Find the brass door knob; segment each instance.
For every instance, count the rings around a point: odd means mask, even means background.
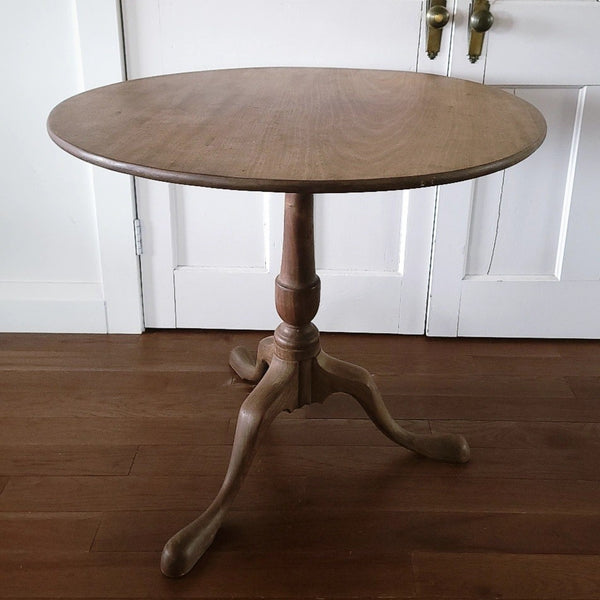
[[[449,12],[445,6],[441,5],[435,5],[430,7],[426,14],[427,22],[428,26],[435,29],[442,28],[448,23],[450,16]]]
[[[490,2],[487,0],[476,0],[471,5],[470,9],[469,24],[469,32],[470,36],[468,56],[471,63],[476,63],[482,52],[484,38],[485,34],[492,26],[494,21],[494,17],[490,11]]]
[[[488,10],[479,10],[478,12],[471,14],[470,21],[470,26],[473,31],[480,33],[484,33],[492,27],[494,20],[492,13]]]
[[[427,50],[427,54],[430,59],[434,59],[439,52],[441,43],[442,30],[448,23],[450,18],[450,14],[446,7],[446,0],[429,0],[426,15],[426,20],[428,28]]]

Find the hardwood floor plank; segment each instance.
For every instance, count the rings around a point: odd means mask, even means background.
[[[98,336],[82,334],[3,334],[0,343],[0,370],[67,370],[74,371],[119,370],[145,372],[168,371],[180,372],[185,371],[203,372],[210,371],[230,373],[228,362],[229,351],[236,345],[246,344],[252,349],[263,336],[271,334],[259,332],[209,332],[210,344],[206,344],[207,332],[195,331],[164,331],[148,330],[142,335],[110,335]]]
[[[211,548],[211,552],[232,551],[247,553],[269,551],[277,553],[293,548],[295,552],[309,553],[313,551],[330,554],[345,552],[383,553],[422,551],[426,552],[552,554],[600,554],[600,515],[459,513],[442,513],[415,511],[396,511],[344,510],[338,503],[335,507],[319,510],[290,507],[288,511],[234,510],[228,515]],[[190,511],[136,511],[104,514],[92,551],[129,552],[159,552],[169,537],[196,517],[197,513]]]
[[[167,579],[158,570],[159,554],[154,552],[140,553],[112,553],[106,552],[53,554],[49,553],[32,553],[4,557],[0,565],[0,598],[28,598],[33,597],[54,598],[77,597],[100,598],[279,598],[371,598],[375,597],[412,598],[415,594],[410,555],[401,553],[391,555],[359,554],[330,556],[316,553],[299,553],[290,550],[277,554],[267,553],[242,554],[234,552],[216,552],[205,555],[195,569],[183,579]]]
[[[336,505],[347,510],[367,507],[371,511],[386,510],[450,512],[523,512],[581,514],[599,514],[600,488],[597,481],[582,481],[540,480],[484,478],[467,477],[463,466],[451,465],[446,477],[417,477],[391,464],[373,469],[370,474],[340,473],[334,469],[309,477],[293,476],[284,468],[248,477],[234,505],[238,508],[283,509],[287,506],[310,507],[321,509]],[[194,510],[209,506],[220,486],[223,476],[172,476],[83,477],[11,477],[0,497],[0,511],[60,511],[171,510]]]
[[[0,473],[6,475],[127,475],[132,465],[138,446],[94,445],[70,445],[66,446],[30,445],[15,445],[13,446],[0,446]]]
[[[425,476],[431,476],[431,471],[425,472],[421,461],[415,460],[411,452],[397,446],[314,446],[270,445],[266,443],[258,450],[250,472],[267,476],[271,473],[276,473],[287,470],[297,476],[317,476],[322,473],[326,478],[330,472],[359,477],[379,469],[387,470],[394,468],[401,472],[421,472]],[[231,450],[226,446],[141,446],[132,468],[132,475],[154,475],[181,474],[210,475],[225,474]]]
[[[395,473],[405,477],[451,477],[474,478],[531,479],[600,480],[600,451],[590,453],[586,450],[558,449],[540,449],[535,453],[528,449],[500,448],[473,448],[470,464],[461,466],[440,462],[422,460],[406,449],[396,446],[321,446],[299,447],[291,445],[270,446],[266,441],[259,450],[251,468],[251,473],[265,475],[286,470],[297,476],[322,476],[326,478],[339,474],[360,477],[378,470]],[[140,446],[131,471],[135,475],[213,475],[224,474],[229,463],[230,449],[226,446]]]
[[[0,417],[20,416],[25,417],[82,417],[195,416],[203,414],[210,418],[226,415],[230,416],[232,411],[236,411],[251,388],[247,384],[233,383],[233,377],[230,373],[144,372],[69,371],[63,370],[54,372],[32,371],[0,372],[0,383],[3,389]]]
[[[579,360],[589,358],[600,362],[600,341],[591,339],[589,340],[570,340],[560,343],[558,347],[561,356],[568,358],[573,358]]]
[[[411,351],[407,348],[403,348],[401,352],[363,353],[360,347],[350,352],[343,352],[343,361],[360,365],[375,376],[421,374],[447,375],[449,373],[456,375],[466,375],[474,373],[473,356],[458,353],[450,354],[437,352],[433,353]],[[329,354],[337,356],[335,352]]]
[[[521,377],[517,376],[458,375],[447,373],[443,375],[424,374],[390,375],[375,376],[376,382],[383,395],[422,396],[484,396],[492,393],[496,397],[520,397],[533,398],[537,397],[550,398],[574,398],[573,393],[564,377]]]
[[[116,417],[84,418],[71,417],[61,418],[31,417],[0,417],[0,434],[3,445],[68,445],[79,444],[83,446],[113,444],[118,445],[164,443],[214,444],[231,443],[231,437],[228,431],[228,420],[210,420],[200,416],[195,418],[175,417],[161,417],[121,418]]]
[[[600,398],[600,376],[569,376],[567,379],[569,385],[575,395],[579,399],[588,399],[598,401]]]
[[[56,553],[78,551],[89,551],[101,522],[101,513],[4,513],[0,512],[0,555],[11,552],[17,553],[33,549],[37,552],[51,552]],[[0,558],[1,564],[4,558]]]
[[[504,479],[553,479],[562,480],[566,485],[572,480],[579,480],[600,481],[600,453],[596,452],[591,453],[586,450],[558,449],[540,449],[535,453],[531,449],[493,448],[477,448],[472,451],[472,459],[465,471],[465,476],[476,478],[490,477]],[[436,468],[436,475],[442,472],[442,468],[438,462]]]
[[[147,357],[136,348],[119,347],[118,353],[113,351],[95,356],[91,348],[87,351],[77,352],[77,344],[72,344],[68,351],[0,351],[0,373],[11,372],[36,371],[42,373],[66,371],[79,372],[129,372],[133,371],[150,373],[163,372],[230,373],[226,353],[215,354],[205,351],[206,355],[198,355],[182,347],[181,351],[166,356],[154,353]]]
[[[455,477],[417,477],[405,476],[396,469],[379,469],[369,477],[341,476],[329,475],[326,486],[316,477],[308,478],[306,482],[307,489],[303,501],[303,506],[319,509],[334,505],[349,509],[367,507],[371,511],[394,509],[408,511],[518,513],[530,513],[599,514],[600,488],[597,481],[569,481],[567,485],[561,480],[538,480],[485,478],[479,479],[463,477],[462,467],[457,465]]]
[[[382,434],[369,419],[299,419],[285,413],[278,417],[270,427],[264,438],[264,443],[271,445],[290,445],[301,446],[320,445],[343,446],[395,446],[395,443]],[[430,431],[428,420],[402,420],[398,423],[403,427],[415,433],[426,433]],[[235,427],[235,420],[232,420],[230,428],[232,435]],[[295,411],[304,417],[303,410]]]
[[[450,553],[415,553],[413,557],[418,592],[418,596],[431,596],[437,598],[452,598],[462,596],[480,599],[494,598],[513,599],[529,598],[536,599],[597,600],[600,596],[600,556],[468,554]]]
[[[507,421],[484,421],[445,420],[431,422],[431,426],[434,431],[456,433],[461,433],[467,438],[472,448],[495,448],[528,449],[538,451],[546,449],[563,450],[576,450],[582,452],[597,452],[600,448],[600,423],[531,422]]]
[[[15,512],[22,511],[45,512],[85,511],[160,510],[200,510],[208,506],[218,491],[223,478],[223,474],[218,476],[174,476],[152,477],[141,476],[49,477],[11,477],[0,497],[0,511]],[[288,479],[271,474],[267,477],[250,477],[244,484],[234,506],[265,508],[284,508],[289,505],[301,504],[304,500],[306,487],[305,479],[301,477],[292,477]]]
[[[461,352],[465,352],[472,356],[490,356],[499,357],[503,356],[524,357],[545,357],[560,356],[563,340],[533,339],[513,339],[491,338],[448,338],[439,340],[441,342],[446,341],[448,344],[445,349],[448,352],[456,351],[459,347]]]
[[[577,341],[566,341],[519,339],[433,338],[424,336],[355,334],[321,333],[322,346],[326,352],[338,355],[345,361],[344,354],[354,352],[359,347],[365,355],[373,353],[400,353],[404,351],[432,355],[438,353],[445,356],[456,353],[464,355],[479,356],[560,356],[565,345],[577,344]]]
[[[217,476],[225,474],[231,453],[231,446],[206,446],[202,447],[174,445],[170,447],[164,446],[140,446],[131,471],[132,475],[161,475],[165,476],[172,475],[212,475]],[[253,462],[251,469],[256,472],[258,456]],[[266,451],[261,447],[258,451],[261,455]]]
[[[386,395],[383,398],[392,416],[397,419],[410,420],[414,419],[451,420],[474,420],[566,422],[600,422],[600,403],[593,399],[579,399],[576,403],[573,398],[532,397],[520,395],[502,397],[490,394],[483,394],[479,396],[456,396],[416,395],[412,396]],[[337,394],[327,399],[324,404],[313,404],[306,408],[306,418],[341,418],[346,419],[357,418],[362,419],[366,418],[364,411],[354,400],[347,396]]]
[[[557,357],[527,357],[503,356],[499,357],[489,356],[473,356],[471,361],[473,372],[479,374],[498,375],[550,377],[563,376],[582,376],[597,375],[600,358],[592,356],[583,356],[574,361],[572,357],[567,358],[563,356]]]
[[[8,483],[8,477],[4,477],[0,476],[0,496]]]

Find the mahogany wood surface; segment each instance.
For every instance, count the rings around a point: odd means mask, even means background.
[[[381,435],[362,411],[348,412],[356,403],[345,395],[330,397],[331,418],[318,418],[315,405],[278,417],[266,433],[244,483],[208,553],[183,581],[163,578],[156,566],[166,538],[197,516],[199,505],[210,503],[218,490],[229,459],[238,408],[253,386],[232,375],[226,363],[231,346],[255,347],[265,333],[150,331],[140,336],[1,334],[0,347],[0,598],[314,598],[369,598],[551,600],[596,599],[600,597],[600,344],[596,341],[461,340],[403,336],[321,334],[323,349],[348,361],[358,360],[372,373],[392,411],[411,430],[467,433],[472,449],[471,463],[459,465],[421,459]],[[407,393],[391,383],[393,374],[411,386]]]
[[[532,105],[504,91],[461,80],[425,74],[379,70],[307,68],[253,68],[183,73],[128,81],[85,92],[60,103],[48,117],[48,131],[56,143],[75,156],[108,168],[161,181],[234,189],[295,192],[338,192],[387,190],[442,184],[487,174],[515,164],[533,152],[545,138],[546,126],[542,115]]]

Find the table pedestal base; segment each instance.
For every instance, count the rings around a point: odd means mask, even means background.
[[[315,271],[312,211],[312,194],[286,194],[286,203],[282,268],[276,283],[276,307],[283,320],[273,336],[261,340],[256,354],[241,347],[235,348],[230,354],[230,364],[239,376],[258,384],[240,407],[230,462],[222,487],[213,502],[203,514],[172,537],[166,544],[162,554],[161,567],[164,574],[171,577],[182,576],[190,570],[211,544],[247,473],[261,437],[278,414],[283,411],[292,411],[311,402],[322,402],[334,392],[348,393],[357,400],[380,431],[398,444],[424,456],[438,460],[460,463],[468,462],[470,451],[466,441],[461,435],[445,434],[414,434],[400,427],[389,414],[372,377],[365,369],[331,357],[321,350],[318,330],[311,322],[319,306],[320,283]]]

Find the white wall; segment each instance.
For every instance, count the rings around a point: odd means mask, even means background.
[[[2,64],[2,92],[0,96],[0,292],[0,331],[57,331],[72,332],[141,331],[141,318],[136,259],[129,252],[132,247],[132,194],[128,176],[119,175],[108,181],[89,166],[65,153],[51,142],[46,131],[46,118],[52,107],[62,100],[89,87],[122,79],[117,3],[112,0],[22,0],[18,2],[0,0],[0,53]],[[125,266],[120,277],[132,279],[121,291],[121,301],[110,288],[120,257]],[[110,195],[121,195],[122,208],[111,209]],[[119,314],[123,299],[128,302],[127,315]],[[114,216],[114,231],[108,234],[106,224]]]

